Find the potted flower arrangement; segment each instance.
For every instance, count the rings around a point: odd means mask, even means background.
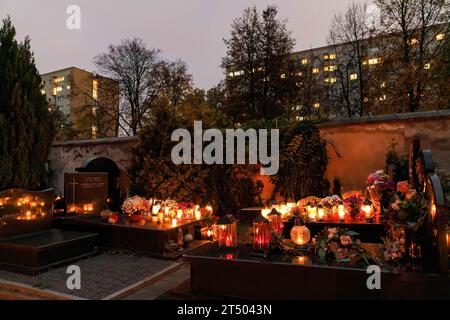
[[[134,222],[141,221],[143,218],[143,214],[148,211],[150,210],[149,202],[143,198],[138,196],[132,196],[134,197],[127,198],[122,205],[122,212],[127,215],[130,219],[130,220]]]
[[[396,192],[392,193],[389,206],[385,211],[387,218],[387,225],[388,231],[386,240],[384,238],[386,254],[389,260],[396,260],[400,258],[408,258],[410,247],[415,248],[420,248],[420,231],[426,216],[426,203],[422,195],[418,193],[415,189],[411,189],[408,181],[401,181],[397,183]],[[394,249],[398,247],[398,252]]]
[[[372,259],[371,255],[363,248],[362,249],[360,240],[355,239],[359,234],[355,232],[339,228],[324,228],[320,233],[313,238],[309,245],[309,251],[317,255],[322,260],[330,262],[335,261],[338,263],[347,263],[350,265],[354,265],[362,260],[369,265],[369,260]]]

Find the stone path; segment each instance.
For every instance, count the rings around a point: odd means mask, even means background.
[[[183,283],[189,280],[190,276],[190,267],[188,263],[184,263],[176,271],[172,272],[157,280],[121,298],[127,300],[143,300],[166,299],[171,299],[169,291],[177,287]]]
[[[0,270],[0,280],[5,280],[17,283],[22,283],[40,289],[54,291],[86,299],[103,299],[135,284],[141,282],[145,279],[155,275],[162,271],[171,267],[176,267],[178,264],[174,262],[146,257],[123,254],[116,255],[108,253],[103,254],[78,261],[72,264],[79,266],[81,270],[81,290],[69,290],[66,285],[68,274],[66,273],[67,267],[58,268],[36,276],[29,276]]]

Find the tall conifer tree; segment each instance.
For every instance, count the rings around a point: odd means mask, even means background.
[[[30,42],[27,37],[22,43],[15,40],[16,32],[9,17],[3,20],[3,25],[0,31],[0,171],[0,189],[13,188],[41,189],[46,187],[46,163],[54,132],[54,126],[45,96],[40,93],[41,81],[30,46]]]

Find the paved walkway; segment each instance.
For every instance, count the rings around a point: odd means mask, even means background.
[[[165,280],[155,281],[154,277],[159,279],[158,275],[162,273],[169,272],[180,265],[176,262],[140,256],[121,254],[117,255],[106,253],[78,261],[72,264],[79,266],[81,270],[81,290],[68,290],[66,282],[69,275],[66,272],[68,266],[55,269],[36,276],[29,276],[0,270],[0,290],[6,287],[1,285],[1,280],[6,280],[7,283],[23,284],[31,289],[38,289],[43,291],[60,293],[85,299],[94,299],[117,298],[121,295],[125,296],[126,291],[137,285],[144,289],[147,283],[154,283],[158,290],[148,291],[154,299],[159,291],[166,289],[167,285],[175,280],[178,274],[174,275],[173,281]],[[3,291],[5,297],[8,294]],[[29,294],[25,290],[25,295]]]
[[[177,287],[190,279],[190,267],[188,263],[184,263],[176,270],[162,277],[151,283],[150,283],[135,291],[130,293],[121,299],[128,300],[143,300],[166,299],[170,299],[170,295],[169,292],[173,289]]]

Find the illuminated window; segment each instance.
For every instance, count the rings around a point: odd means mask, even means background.
[[[335,65],[330,65],[328,68],[330,72],[336,71],[337,70],[337,66]]]
[[[336,83],[337,79],[338,78],[332,77],[328,78],[326,78],[324,79],[325,83]]]
[[[408,42],[409,45],[414,45],[419,43],[419,40],[416,38],[411,38]]]
[[[66,79],[63,77],[55,77],[54,79],[54,83],[59,83],[64,81]]]
[[[329,54],[327,53],[326,53],[323,55],[323,59],[326,60],[330,59],[329,58]]]
[[[329,60],[335,60],[336,58],[336,54],[330,54],[329,56]]]
[[[97,135],[97,128],[94,124],[92,127],[91,133],[92,131],[92,136],[94,139]]]
[[[386,99],[386,95],[383,95],[379,97],[379,101],[385,101]]]
[[[321,103],[317,102],[313,104],[313,107],[317,109],[320,108],[320,104]]]
[[[320,69],[316,67],[312,68],[312,73],[314,74],[318,74],[320,71]]]
[[[235,76],[234,75],[234,73],[233,72],[229,72],[228,76],[231,77]]]
[[[70,84],[69,86],[68,84],[66,88],[68,89],[66,90],[68,90],[72,89],[71,88]]]
[[[282,73],[284,74],[281,74],[280,78],[283,79],[287,78],[286,77],[286,74]]]
[[[380,61],[380,59],[376,57],[375,58],[371,58],[368,60],[368,64],[371,65],[375,65],[379,63]]]
[[[304,117],[302,116],[297,116],[296,119],[298,121],[303,121],[304,119]]]
[[[98,80],[93,80],[93,88],[92,95],[94,99],[97,99],[98,97]]]
[[[350,77],[350,80],[354,81],[358,79],[358,74],[356,73],[352,73],[354,74],[350,74],[349,79]]]
[[[42,90],[40,91],[42,95],[45,95],[46,94],[45,90]]]
[[[386,87],[386,83],[384,81],[380,83],[380,88],[385,88]]]
[[[303,72],[298,72],[297,71],[296,76],[303,76]]]
[[[308,59],[304,58],[301,60],[301,64],[305,65],[308,64]]]
[[[430,63],[426,63],[424,66],[424,69],[428,69],[426,70],[430,69],[431,66]]]
[[[257,71],[261,72],[265,70],[265,68],[263,67],[259,67],[258,66]]]
[[[436,35],[436,39],[437,41],[441,41],[445,38],[445,34],[443,33],[438,34]]]
[[[364,97],[363,101],[366,102],[370,101],[369,100],[368,97]]]
[[[95,116],[97,115],[97,108],[98,107],[94,106],[92,108],[92,115]]]

